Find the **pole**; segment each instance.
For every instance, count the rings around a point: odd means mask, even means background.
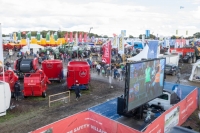
[[[109,48],[110,46],[110,66],[109,64],[110,68],[110,73],[109,78],[110,88],[112,88],[112,75],[111,77],[112,73],[111,66],[112,52],[112,47],[111,42]]]
[[[4,64],[3,51],[2,37],[1,22],[0,25],[0,67],[3,67],[1,68],[0,69],[2,69],[3,73],[3,81],[5,81],[4,70]]]

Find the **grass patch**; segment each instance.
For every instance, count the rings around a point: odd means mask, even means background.
[[[41,97],[27,97],[26,99],[37,101],[45,101],[48,97],[45,98]]]
[[[9,109],[7,112],[6,110],[6,115],[5,116],[1,116],[0,119],[0,123],[2,123],[11,119],[17,116],[17,114],[12,113]]]

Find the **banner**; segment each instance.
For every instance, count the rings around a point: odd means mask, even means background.
[[[73,42],[73,32],[70,32],[70,42]]]
[[[78,46],[78,33],[75,33],[74,38],[74,46]]]
[[[112,44],[113,48],[117,48],[117,38],[118,38],[116,34],[113,39],[113,43]]]
[[[85,33],[84,36],[84,42],[87,42],[87,33]]]
[[[13,33],[13,41],[16,42],[17,40],[16,33],[17,32]]]
[[[82,32],[80,32],[79,35],[79,42],[82,43]]]
[[[122,33],[120,37],[119,38],[118,52],[121,56],[122,55],[124,54],[124,37]]]
[[[111,62],[111,41],[106,42],[105,45],[104,43],[102,47],[103,49],[102,62],[104,62],[106,64],[110,64]]]
[[[65,35],[65,40],[67,44],[68,42],[68,32],[66,32]]]
[[[158,43],[160,42],[157,41],[149,41],[148,46],[149,46],[148,55],[148,57],[147,55],[148,59],[152,59],[157,58],[158,47]]]
[[[4,69],[4,64],[3,51],[3,46],[2,41],[3,43],[2,36],[1,23],[0,24],[0,73],[3,72],[3,80],[5,81],[4,76],[4,72],[2,71],[4,71],[3,67]]]

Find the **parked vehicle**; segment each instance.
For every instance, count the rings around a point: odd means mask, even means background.
[[[165,69],[164,73],[167,74],[174,75],[172,76],[176,75],[181,68],[180,69],[177,65],[171,64],[167,64],[165,65]]]
[[[23,91],[24,97],[31,96],[41,96],[45,98],[46,97],[47,83],[50,83],[47,76],[46,76],[42,70],[39,70],[35,73],[26,73],[24,76],[24,87]]]
[[[60,60],[46,60],[42,62],[42,69],[47,77],[48,77],[49,80],[56,80],[60,82],[62,81],[63,77],[63,68],[62,61]]]
[[[90,81],[90,66],[87,61],[71,61],[68,63],[67,70],[67,79],[66,77],[67,84],[67,88],[70,89],[74,89],[75,81],[77,80],[80,86],[80,89],[87,89],[89,88],[88,85]]]
[[[38,59],[36,58],[32,59],[28,59],[20,58],[14,62],[14,71],[18,76],[19,78],[23,78],[25,73],[33,73],[37,71],[38,69]]]
[[[173,105],[177,103],[181,100],[179,96],[173,91],[167,90],[163,90],[163,95],[160,96],[156,98],[148,103],[149,105],[149,107],[157,108],[156,107],[160,108],[161,107],[165,110],[167,110],[173,106]],[[158,104],[159,103],[161,104],[159,105],[160,107],[158,107]]]

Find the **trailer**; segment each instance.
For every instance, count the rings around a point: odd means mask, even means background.
[[[60,60],[46,60],[42,62],[42,69],[47,77],[48,77],[49,80],[56,80],[60,82],[62,81],[63,77],[63,68],[62,61]]]
[[[47,76],[46,76],[42,70],[39,70],[35,73],[26,73],[24,76],[24,87],[23,91],[24,97],[31,96],[41,96],[45,98],[46,97],[47,83],[50,83]]]
[[[18,77],[12,70],[8,70],[4,73],[5,81],[6,82],[9,84],[11,93],[11,96],[14,97],[14,90],[15,92],[14,87],[15,83],[18,81]],[[0,80],[3,81],[3,74],[0,74]]]
[[[8,83],[3,81],[0,81],[0,102],[1,100],[0,105],[0,116],[6,115],[6,110],[10,107],[11,95],[10,87]]]
[[[89,89],[88,85],[90,81],[90,64],[89,66],[88,62],[84,61],[71,61],[68,63],[67,70],[67,79],[66,77],[67,84],[67,88],[70,89],[74,89],[75,83],[76,79],[80,85],[80,89]]]

